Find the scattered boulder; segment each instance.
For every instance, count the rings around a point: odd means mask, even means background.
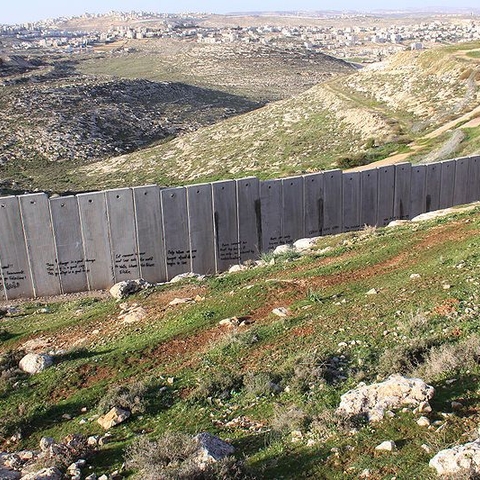
[[[119,300],[123,299],[132,294],[136,293],[141,290],[152,286],[151,284],[143,279],[138,279],[134,280],[128,280],[119,282],[110,288],[110,293],[115,299]]]
[[[315,237],[311,238],[306,238],[300,239],[294,242],[293,245],[294,249],[300,252],[302,251],[309,250],[314,246],[316,245],[320,237]]]
[[[40,450],[43,452],[48,451],[52,445],[56,444],[55,440],[51,437],[42,437],[39,442]]]
[[[21,480],[61,480],[63,477],[62,472],[56,467],[52,467],[48,468],[44,468],[36,472],[25,475],[21,477]]]
[[[228,271],[230,273],[234,273],[244,271],[248,269],[249,268],[245,265],[240,264],[236,264],[232,266],[231,266]]]
[[[368,386],[362,383],[356,388],[347,392],[341,396],[341,401],[337,411],[338,414],[350,417],[358,415],[366,416],[369,421],[379,421],[383,419],[386,411],[404,406],[413,407],[417,407],[420,403],[429,401],[433,396],[435,391],[433,387],[427,384],[420,379],[404,377],[398,374],[393,374],[386,381]]]
[[[121,304],[121,312],[118,318],[125,324],[135,323],[143,319],[148,315],[145,309],[137,304],[127,305],[129,304]]]
[[[284,307],[280,307],[273,309],[272,312],[275,315],[279,317],[287,317],[289,314],[290,313],[288,309]]]
[[[21,478],[21,473],[17,471],[5,468],[0,467],[0,479],[5,480],[17,480]]]
[[[291,245],[287,244],[283,245],[280,245],[276,247],[273,251],[273,255],[282,255],[290,252],[294,250]]]
[[[422,427],[426,427],[430,426],[431,422],[430,421],[427,417],[423,416],[417,420],[417,424]]]
[[[217,437],[207,432],[203,432],[195,436],[194,439],[198,444],[197,459],[198,463],[203,464],[215,463],[223,458],[233,454],[235,450],[233,446]]]
[[[377,451],[384,452],[392,452],[396,450],[397,449],[396,445],[394,441],[385,441],[375,447],[376,452]]]
[[[187,273],[180,274],[176,276],[169,281],[169,283],[176,283],[182,281],[186,279],[194,279],[200,281],[204,279],[206,275],[202,275],[191,272],[187,272]]]
[[[187,298],[175,298],[171,301],[169,302],[169,306],[174,306],[182,304],[190,303],[194,302],[194,299],[189,297],[185,297]]]
[[[246,326],[251,324],[254,323],[253,319],[249,316],[243,316],[239,317],[235,316],[233,317],[227,318],[220,321],[219,324],[220,326],[235,327],[241,326]]]
[[[106,430],[123,422],[131,416],[131,412],[129,410],[125,410],[118,407],[113,407],[108,413],[98,418],[97,422]]]
[[[41,354],[29,353],[22,358],[19,363],[19,368],[23,371],[32,375],[41,372],[49,367],[53,365],[53,358],[49,355],[45,354]]]
[[[430,460],[429,465],[436,470],[439,475],[457,475],[461,473],[478,474],[480,473],[480,438],[473,442],[440,451]]]
[[[392,228],[405,225],[409,223],[409,221],[407,220],[392,220],[387,226],[387,228]]]

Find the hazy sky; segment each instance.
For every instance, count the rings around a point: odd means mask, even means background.
[[[433,7],[479,8],[477,0],[386,0],[326,0],[322,1],[308,0],[231,0],[227,2],[218,0],[205,0],[201,2],[194,0],[166,0],[162,1],[146,0],[48,0],[5,0],[0,10],[0,24],[20,23],[62,16],[79,15],[85,12],[96,13],[103,13],[111,10],[124,11],[139,10],[174,13],[185,11],[202,11],[216,13],[222,13],[246,11],[291,11],[298,10],[309,11],[333,9],[338,10],[350,9],[364,11],[387,8],[389,9]]]

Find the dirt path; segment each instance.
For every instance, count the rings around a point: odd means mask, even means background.
[[[406,153],[394,154],[382,160],[348,170],[351,171],[362,171],[371,169],[377,167],[399,163],[408,160],[409,157],[425,148],[425,147],[417,144],[418,141],[437,138],[444,133],[455,128],[460,122],[467,122],[457,128],[474,128],[480,126],[480,105],[469,112],[445,124],[426,135],[420,138],[415,142],[408,144],[410,151]]]

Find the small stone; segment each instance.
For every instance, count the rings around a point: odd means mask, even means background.
[[[94,447],[98,445],[99,439],[100,437],[97,435],[93,436],[89,436],[87,440],[87,444]]]
[[[67,414],[63,414],[61,418],[65,420],[71,420],[72,418],[72,416],[71,415],[66,413]]]
[[[432,412],[432,408],[429,403],[428,401],[424,401],[419,404],[418,409],[417,408],[418,413],[430,413]]]
[[[367,295],[376,295],[378,293],[376,289],[374,288],[370,289],[366,294]]]
[[[21,477],[24,480],[62,480],[63,476],[62,472],[56,467],[52,467],[48,468],[44,468],[36,472],[30,473]]]
[[[410,275],[410,279],[414,280],[416,279],[420,279],[421,277],[421,275],[416,273],[414,273]]]
[[[237,264],[232,266],[231,266],[228,271],[230,273],[234,273],[243,271],[247,270],[248,267],[244,266],[246,265]]]
[[[237,317],[231,317],[233,318],[228,318],[224,319],[219,322],[219,325],[224,326],[230,326],[228,327],[238,326],[239,324]]]
[[[203,432],[195,436],[194,438],[198,445],[198,463],[203,464],[214,463],[221,459],[234,453],[235,449],[233,446],[217,437],[205,432]]]
[[[376,452],[377,451],[388,452],[392,452],[396,450],[396,445],[394,441],[385,441],[375,447]]]
[[[451,285],[447,284],[443,284],[442,287],[444,290],[449,290],[451,287]]]
[[[106,430],[123,422],[131,416],[131,412],[129,410],[125,410],[118,407],[113,407],[108,413],[98,419],[97,422]]]
[[[97,475],[94,473],[91,474],[86,477],[85,476],[85,480],[97,480]]]
[[[318,241],[319,237],[314,237],[316,238],[306,238],[300,239],[294,242],[293,245],[294,249],[298,251],[303,251],[308,250],[315,246]]]
[[[426,444],[422,444],[421,447],[426,453],[430,454],[431,452],[431,447]]]
[[[104,474],[99,477],[98,476],[98,480],[109,480],[107,475]]]
[[[457,411],[462,410],[463,406],[463,404],[457,401],[452,401],[451,403],[451,407],[453,411]]]
[[[430,421],[427,417],[423,416],[417,420],[417,424],[422,427],[425,427],[430,426],[431,422]]]
[[[291,432],[291,439],[292,443],[296,443],[300,442],[303,438],[303,435],[301,431],[299,430],[295,430]]]
[[[170,302],[169,303],[170,306],[173,306],[183,304],[190,303],[194,301],[194,300],[195,299],[187,297],[189,298],[175,298]]]
[[[186,279],[194,279],[200,281],[204,279],[206,277],[203,275],[197,274],[193,272],[188,272],[186,273],[180,274],[176,276],[169,281],[169,283],[176,283],[182,281]]]
[[[57,443],[55,441],[52,437],[42,437],[39,442],[40,450],[43,452],[48,451],[51,446]]]
[[[371,474],[369,469],[365,469],[359,474],[359,478],[363,479],[370,478]]]
[[[175,380],[174,377],[169,377],[167,378],[167,382],[169,385],[173,385]]]
[[[32,375],[39,373],[43,371],[53,365],[53,358],[49,355],[45,354],[41,354],[29,353],[22,358],[19,363],[19,368],[23,371]]]
[[[291,246],[289,245],[280,245],[276,247],[273,252],[273,255],[280,255],[288,253],[293,250]]]
[[[109,292],[115,299],[119,300],[123,299],[132,294],[136,293],[142,289],[150,287],[151,285],[143,279],[137,279],[133,280],[128,280],[119,282],[110,288]]]
[[[279,317],[286,317],[289,315],[289,311],[287,308],[283,307],[279,307],[274,309],[273,308],[272,313],[275,315]]]

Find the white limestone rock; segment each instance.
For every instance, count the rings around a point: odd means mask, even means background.
[[[21,480],[62,480],[63,476],[62,472],[56,467],[52,467],[48,468],[44,468],[34,473],[30,473],[21,477]]]
[[[119,282],[110,288],[109,292],[115,299],[120,300],[141,290],[147,288],[152,285],[145,280],[140,278],[141,279],[129,280]]]
[[[131,416],[131,412],[129,410],[125,410],[118,407],[113,407],[108,413],[98,418],[97,422],[106,430],[115,426],[125,421]]]
[[[32,375],[39,373],[43,371],[53,365],[53,357],[47,354],[43,354],[29,353],[22,358],[19,363],[19,368],[23,371]]]
[[[203,432],[195,436],[194,438],[198,445],[197,460],[199,464],[204,464],[215,463],[223,458],[233,454],[235,450],[233,446],[217,437],[205,432]]]
[[[434,388],[420,379],[404,377],[398,374],[393,374],[386,381],[374,384],[368,386],[362,383],[356,388],[347,392],[341,396],[340,406],[337,409],[337,414],[349,417],[357,415],[364,415],[371,422],[383,420],[386,411],[406,406],[414,408],[423,402],[428,402],[433,396],[435,392]]]
[[[273,255],[282,255],[288,253],[293,250],[291,245],[286,244],[284,245],[280,245],[275,248],[273,252]]]
[[[309,250],[314,246],[316,245],[320,237],[315,237],[311,238],[306,238],[300,239],[294,242],[293,245],[294,249],[300,252],[304,251]]]
[[[385,441],[375,447],[376,452],[377,451],[386,452],[392,452],[396,450],[397,449],[396,445],[394,441]]]
[[[465,443],[467,444],[457,446],[450,449],[441,450],[430,460],[429,465],[437,471],[438,475],[453,475],[464,473],[476,474],[480,473],[480,438],[473,442]]]

